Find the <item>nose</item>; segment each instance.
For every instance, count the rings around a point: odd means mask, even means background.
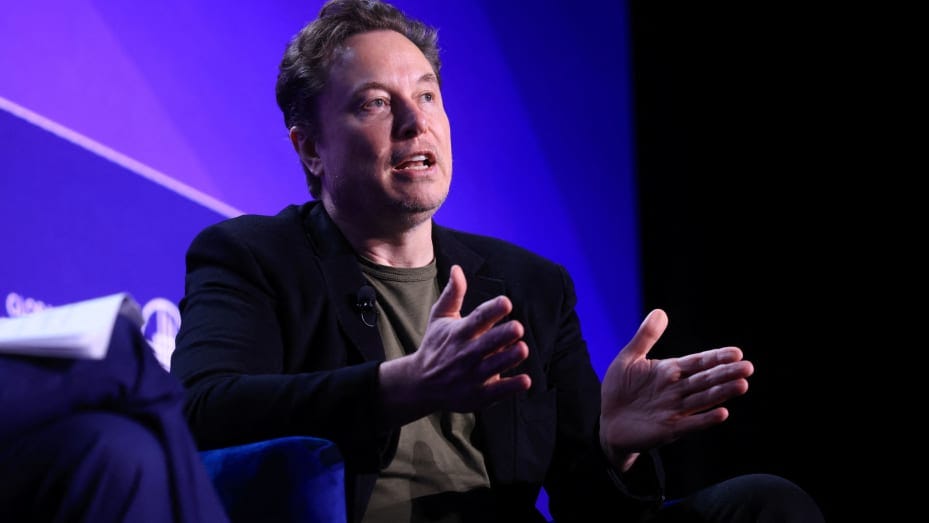
[[[395,116],[396,127],[395,132],[398,138],[403,139],[410,139],[425,133],[428,127],[427,118],[422,109],[413,104],[404,104]]]

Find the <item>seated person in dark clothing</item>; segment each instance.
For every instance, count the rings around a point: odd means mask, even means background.
[[[105,359],[99,360],[0,354],[0,521],[18,522],[157,523],[222,523],[228,521],[180,410],[184,392],[177,380],[160,365],[137,325],[120,315],[116,322]]]

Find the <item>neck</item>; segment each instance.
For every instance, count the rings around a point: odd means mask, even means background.
[[[362,224],[349,219],[327,205],[327,211],[357,254],[377,264],[392,267],[411,268],[427,266],[434,258],[434,252],[432,238],[432,225],[431,214],[415,217],[409,217],[405,220],[390,220],[385,216],[375,225],[371,219]]]

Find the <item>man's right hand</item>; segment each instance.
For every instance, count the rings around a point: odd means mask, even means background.
[[[439,410],[471,412],[515,393],[528,390],[532,382],[526,373],[502,378],[501,373],[516,366],[528,357],[528,346],[521,339],[524,333],[522,324],[514,320],[497,324],[512,311],[512,303],[506,296],[500,296],[484,302],[463,318],[460,313],[467,286],[463,270],[455,264],[451,269],[448,283],[431,310],[429,322],[420,347],[415,353],[382,363],[379,370],[383,421],[390,426],[399,426]]]

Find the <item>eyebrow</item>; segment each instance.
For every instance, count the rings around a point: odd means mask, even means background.
[[[357,94],[370,89],[378,89],[387,91],[391,90],[384,84],[376,81],[369,81],[358,86],[353,92]],[[438,85],[438,81],[437,76],[433,73],[425,73],[417,80],[417,84],[429,83]]]

